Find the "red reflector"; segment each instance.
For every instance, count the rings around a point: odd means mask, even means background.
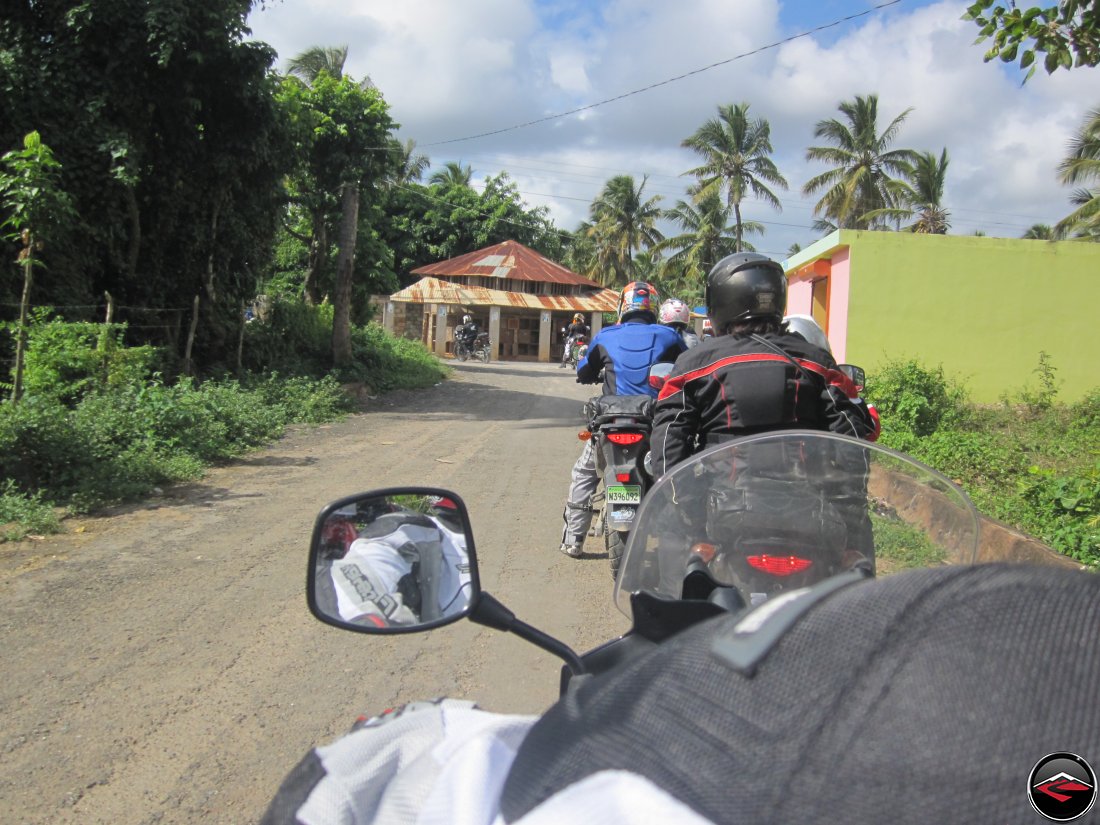
[[[641,441],[644,437],[642,433],[628,432],[614,432],[607,435],[608,440],[616,444],[623,445],[632,445]]]
[[[805,559],[794,556],[774,556],[766,555],[748,556],[746,559],[750,566],[770,575],[781,577],[804,571],[812,565],[812,560]]]
[[[651,387],[657,390],[661,390],[666,383],[666,379],[661,376],[651,376],[648,377],[648,382]]]
[[[631,478],[631,473],[616,473],[616,480],[621,483],[626,483],[630,482]]]

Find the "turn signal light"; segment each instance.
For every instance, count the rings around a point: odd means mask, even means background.
[[[579,431],[577,436],[579,440],[586,441],[590,440],[592,438],[592,434],[589,430]]]
[[[713,561],[717,551],[716,545],[710,543],[700,542],[694,544],[691,549],[691,553],[701,558],[704,563],[709,564]]]
[[[812,565],[813,561],[795,556],[778,556],[766,555],[749,556],[745,558],[750,566],[760,571],[773,576],[783,577],[804,571]]]
[[[642,433],[628,432],[614,432],[607,435],[608,440],[616,444],[626,446],[635,444],[640,442],[644,437]]]

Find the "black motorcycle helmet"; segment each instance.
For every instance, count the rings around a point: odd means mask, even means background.
[[[776,262],[762,254],[747,252],[740,252],[725,257],[712,268],[707,277],[705,298],[708,316],[717,332],[723,333],[730,323],[760,319],[781,321],[785,311],[787,295],[787,280],[783,268]]]

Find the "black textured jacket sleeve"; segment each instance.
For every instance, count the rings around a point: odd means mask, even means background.
[[[658,477],[678,463],[709,444],[744,435],[773,430],[797,428],[826,430],[864,439],[874,432],[874,422],[862,399],[850,396],[842,387],[845,380],[831,355],[794,334],[781,333],[767,336],[724,336],[708,339],[679,357],[656,406],[651,444],[654,469]]]

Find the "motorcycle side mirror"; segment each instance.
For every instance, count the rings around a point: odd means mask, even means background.
[[[326,624],[361,633],[384,634],[423,631],[449,624],[471,613],[481,594],[472,532],[466,507],[457,495],[442,489],[410,487],[380,490],[343,498],[328,504],[317,517],[310,546],[307,579],[307,598],[311,614]]]
[[[864,368],[849,364],[842,364],[837,368],[842,372],[854,383],[858,391],[862,391],[865,387],[866,378]]]
[[[376,634],[407,633],[434,629],[468,616],[475,623],[514,634],[563,659],[573,674],[585,673],[584,664],[569,646],[518,619],[508,608],[480,587],[472,530],[465,505],[455,493],[437,488],[407,487],[374,491],[339,499],[323,508],[315,523],[310,548],[307,575],[307,601],[312,614],[326,624],[361,633]]]
[[[673,369],[673,364],[666,362],[659,362],[651,366],[648,379],[649,386],[658,391],[662,389]]]

